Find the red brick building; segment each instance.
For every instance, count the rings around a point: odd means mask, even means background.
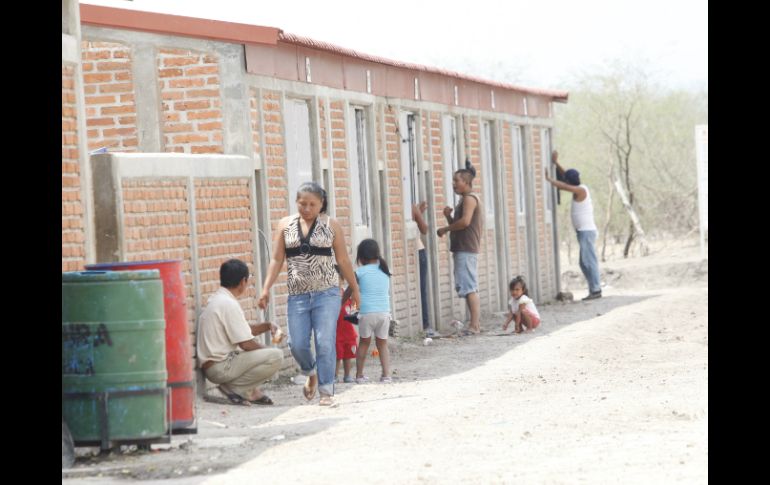
[[[450,176],[467,157],[479,171],[473,187],[484,205],[486,220],[479,271],[482,312],[504,311],[511,277],[523,273],[536,301],[550,301],[559,292],[553,191],[542,176],[551,150],[552,102],[567,102],[567,92],[524,88],[475,78],[469,75],[380,58],[266,27],[76,4],[75,0],[63,2],[62,73],[62,271],[81,270],[86,263],[181,258],[187,288],[190,329],[207,297],[218,288],[218,265],[231,256],[245,260],[258,276],[266,269],[272,230],[280,218],[294,212],[296,186],[310,179],[320,182],[330,193],[330,213],[342,223],[351,254],[359,240],[371,236],[379,241],[391,266],[393,315],[403,336],[421,330],[417,231],[409,205],[422,199],[429,202],[427,219],[432,228],[425,240],[429,258],[429,318],[442,330],[452,318],[464,315],[465,305],[455,294],[448,238],[438,239],[434,230],[443,224],[442,207],[454,204]],[[285,327],[285,272],[274,287],[270,317]],[[255,305],[260,281],[241,299],[248,319],[262,318]]]

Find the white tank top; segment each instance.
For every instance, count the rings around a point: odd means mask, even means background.
[[[572,199],[571,214],[572,223],[576,231],[580,231],[597,230],[594,220],[593,207],[590,193],[587,186],[583,184],[578,186],[581,187],[586,191],[586,198],[580,202],[576,202],[575,198]]]

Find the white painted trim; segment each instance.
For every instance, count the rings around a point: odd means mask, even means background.
[[[77,39],[75,36],[63,33],[62,34],[62,62],[73,64],[78,64],[80,57],[79,44]]]
[[[117,167],[117,173],[120,178],[151,177],[190,177],[199,178],[203,177],[214,178],[251,177],[254,166],[253,158],[240,155],[203,155],[172,153],[154,154],[138,153],[109,153]]]

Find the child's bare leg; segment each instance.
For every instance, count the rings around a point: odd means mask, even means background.
[[[344,372],[344,377],[346,378],[350,376],[350,373],[353,359],[345,359],[343,360]]]
[[[528,332],[532,331],[533,330],[532,326],[531,319],[527,312],[521,312],[521,321],[523,326],[526,327]]]
[[[382,368],[382,377],[390,377],[390,360],[389,351],[387,343],[387,339],[375,338],[376,346],[379,352],[379,355]]]
[[[371,337],[366,338],[360,338],[359,343],[356,354],[356,378],[360,378],[363,377],[363,371],[365,362],[367,355],[368,349],[371,341]]]
[[[521,312],[517,311],[514,315],[515,326],[515,330],[514,330],[516,334],[522,333],[522,319]]]

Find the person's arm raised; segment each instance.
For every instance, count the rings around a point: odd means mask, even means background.
[[[583,187],[571,185],[557,180],[552,179],[549,175],[548,169],[545,169],[545,179],[550,183],[557,188],[561,190],[565,190],[573,193],[577,195],[580,200],[584,199],[586,195],[586,191]]]
[[[552,161],[556,166],[557,174],[557,178],[559,179],[563,179],[565,175],[565,172],[562,166],[559,164],[558,159],[558,152],[557,150],[553,150],[552,155]]]
[[[418,204],[413,204],[412,209],[412,214],[413,218],[417,224],[418,228],[423,235],[427,234],[428,229],[428,225],[425,221],[422,213],[426,210],[427,206],[427,201],[423,201]]]

